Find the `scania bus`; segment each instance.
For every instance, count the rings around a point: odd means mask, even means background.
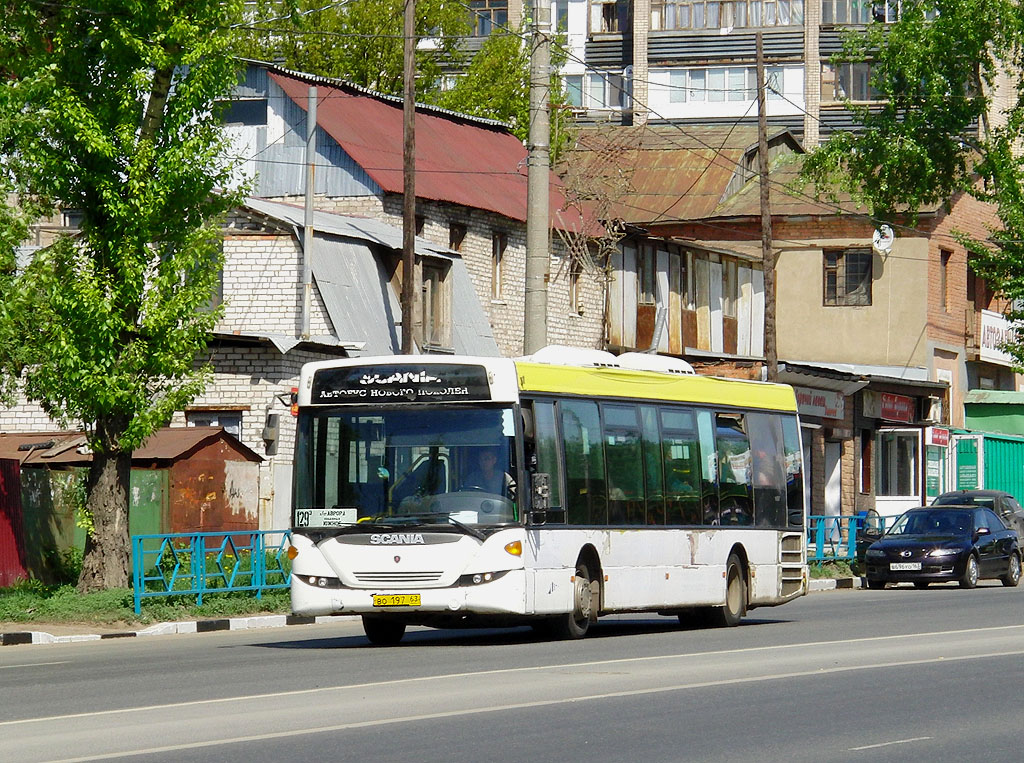
[[[551,637],[578,638],[603,614],[649,612],[725,626],[736,625],[749,608],[782,604],[807,592],[804,479],[795,395],[787,385],[696,376],[691,369],[651,370],[653,356],[551,347],[524,359],[446,356],[393,356],[310,363],[300,375],[293,497],[291,603],[296,615],[358,614],[372,644],[397,644],[409,625],[461,627],[528,624]]]

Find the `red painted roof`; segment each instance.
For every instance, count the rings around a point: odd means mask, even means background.
[[[522,142],[503,127],[453,113],[417,107],[415,133],[416,174],[415,187],[417,198],[453,203],[494,212],[515,220],[525,221],[527,209],[527,151]],[[402,194],[403,188],[403,106],[400,100],[373,94],[358,88],[317,78],[306,79],[271,68],[268,75],[301,109],[306,110],[309,84],[318,87],[317,124],[386,192]],[[558,223],[556,212],[563,204],[556,176],[551,175],[551,218]]]

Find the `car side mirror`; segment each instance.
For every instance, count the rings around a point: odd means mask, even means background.
[[[974,534],[976,538],[979,537],[990,534],[991,530],[987,527],[981,527],[976,530]]]

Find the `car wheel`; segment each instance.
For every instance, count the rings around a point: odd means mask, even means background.
[[[586,564],[580,560],[576,567],[573,594],[573,608],[571,612],[551,619],[547,627],[550,634],[559,639],[579,639],[586,635],[590,624],[593,603],[592,580],[590,572]]]
[[[885,581],[880,580],[876,580],[868,578],[867,583],[868,588],[874,590],[879,590],[884,589],[886,585]]]
[[[920,590],[929,588],[929,582],[925,581],[915,581],[913,584],[915,588]]]
[[[972,553],[968,558],[963,574],[959,581],[959,587],[966,589],[972,589],[976,587],[979,577],[979,569],[977,559]]]
[[[390,646],[397,645],[403,638],[406,628],[406,623],[393,619],[363,615],[362,620],[365,635],[372,644],[379,646]]]
[[[1006,574],[1001,577],[1002,584],[1007,587],[1016,587],[1020,581],[1021,575],[1021,561],[1018,553],[1011,553],[1009,560]]]

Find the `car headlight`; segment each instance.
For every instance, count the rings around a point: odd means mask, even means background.
[[[885,552],[880,549],[872,549],[870,548],[866,551],[865,556],[867,558],[881,558],[885,556]]]
[[[930,557],[944,557],[953,556],[959,554],[961,550],[957,548],[939,548],[931,551],[928,555]]]

